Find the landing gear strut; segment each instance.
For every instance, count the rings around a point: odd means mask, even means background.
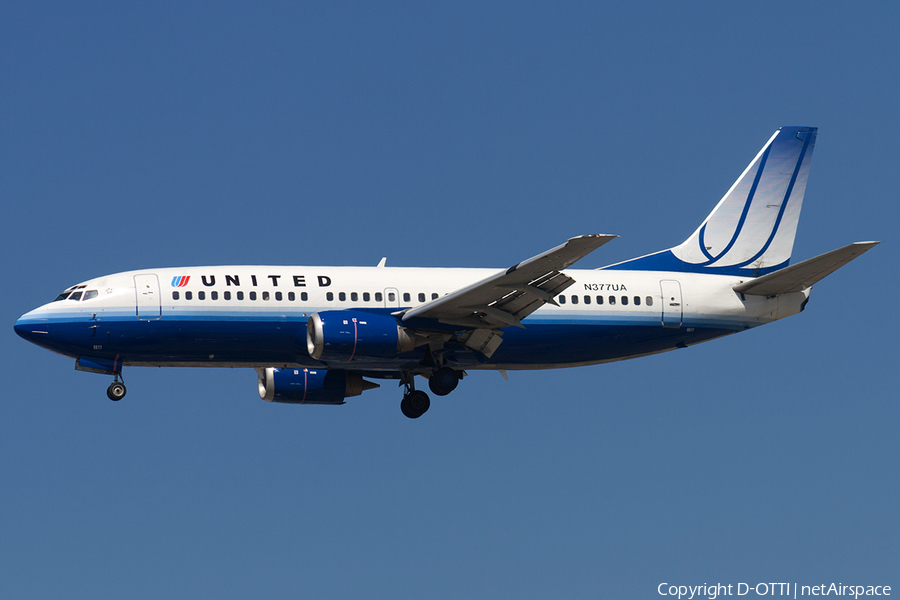
[[[425,392],[419,390],[415,390],[414,383],[414,374],[405,371],[400,385],[405,385],[406,391],[401,401],[400,407],[403,414],[410,419],[416,419],[423,415],[430,407],[430,400],[428,396]]]
[[[110,400],[115,401],[121,400],[126,394],[126,387],[122,381],[119,381],[119,374],[116,372],[114,382],[107,388],[107,395]]]

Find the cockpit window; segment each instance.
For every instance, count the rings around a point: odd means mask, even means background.
[[[84,293],[82,300],[88,300],[94,298],[95,298],[99,295],[97,290],[89,290]]]
[[[71,293],[76,290],[80,290],[84,289],[87,285],[79,285],[77,286],[73,286],[67,289],[56,297],[53,302],[64,300],[68,298],[68,299],[78,301],[81,297],[82,292],[77,292],[78,295]]]

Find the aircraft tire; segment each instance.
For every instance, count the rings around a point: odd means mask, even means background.
[[[114,382],[107,388],[107,395],[110,400],[114,401],[118,401],[122,399],[125,395],[127,390],[123,382]]]
[[[429,380],[429,387],[434,394],[440,396],[445,396],[455,390],[459,382],[459,376],[457,372],[451,368],[447,367],[443,367],[434,371]]]
[[[411,419],[416,419],[423,415],[430,407],[430,400],[427,394],[421,391],[413,391],[403,397],[401,401],[401,412],[407,417]]]

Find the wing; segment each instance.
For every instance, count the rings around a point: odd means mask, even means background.
[[[510,267],[476,283],[430,302],[397,314],[405,324],[414,327],[427,327],[427,320],[468,329],[496,329],[509,326],[521,326],[522,320],[546,303],[556,304],[554,296],[569,287],[575,281],[561,271],[617,236],[613,235],[586,235],[569,239],[566,243]]]

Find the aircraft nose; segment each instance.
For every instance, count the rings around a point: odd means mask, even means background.
[[[19,318],[14,325],[14,330],[17,335],[30,342],[38,344],[48,336],[49,332],[45,324],[42,324],[30,318],[31,313],[27,313]]]

